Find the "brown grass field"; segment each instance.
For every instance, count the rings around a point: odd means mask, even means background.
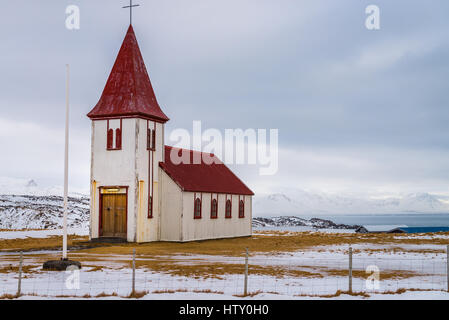
[[[291,252],[312,250],[317,251],[333,251],[326,246],[346,246],[359,244],[370,245],[385,245],[389,248],[377,248],[363,250],[369,253],[388,251],[396,253],[442,253],[443,249],[428,249],[404,248],[403,245],[441,244],[448,244],[449,240],[440,237],[435,239],[422,239],[408,235],[388,234],[368,234],[301,232],[270,232],[258,232],[251,237],[232,239],[215,240],[180,243],[157,242],[140,244],[133,243],[117,244],[102,244],[89,242],[87,237],[71,235],[68,240],[70,255],[82,263],[84,268],[91,272],[101,270],[106,267],[119,269],[131,267],[130,255],[135,247],[137,255],[136,267],[150,271],[195,278],[211,278],[222,279],[224,275],[233,274],[241,274],[245,271],[243,264],[231,262],[221,263],[192,258],[181,260],[172,259],[172,256],[198,255],[232,257],[243,257],[244,249],[248,248],[252,255],[256,254],[268,256]],[[23,270],[25,275],[42,272],[40,267],[44,261],[55,258],[59,253],[62,240],[58,235],[40,239],[27,238],[23,239],[0,240],[0,251],[9,252],[28,251],[32,255],[27,255],[28,263]],[[288,277],[322,278],[326,276],[346,276],[347,270],[330,267],[310,266],[296,266],[292,268],[288,266],[256,265],[250,263],[251,274],[255,274],[271,276],[279,278]],[[17,256],[5,256],[0,267],[0,273],[17,273]],[[382,279],[404,279],[417,276],[415,273],[402,270],[391,270],[382,272]],[[365,271],[354,270],[353,276],[362,278],[366,277]],[[55,253],[32,253],[39,250],[53,250]],[[427,238],[433,234],[426,234]],[[449,235],[441,233],[437,235]]]
[[[116,244],[106,244],[90,243],[87,236],[68,235],[68,245],[72,252],[87,252],[93,254],[129,254],[132,248],[136,248],[137,254],[146,255],[198,254],[211,255],[241,256],[246,247],[251,253],[276,254],[280,252],[290,252],[315,248],[322,246],[368,244],[396,246],[395,251],[402,250],[399,245],[421,245],[425,244],[442,245],[449,245],[449,239],[440,238],[430,239],[423,239],[419,237],[410,238],[410,235],[392,234],[369,234],[302,232],[288,232],[270,231],[256,233],[252,237],[216,240],[198,241],[183,243],[157,242],[138,244],[134,243]],[[12,252],[46,250],[59,250],[62,240],[60,236],[51,236],[43,239],[35,239],[31,238],[21,239],[0,240],[0,251]],[[427,238],[436,235],[445,235],[449,237],[449,233],[426,234]]]

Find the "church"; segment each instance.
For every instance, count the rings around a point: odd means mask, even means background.
[[[202,153],[198,151],[179,149],[165,145],[164,138],[164,126],[169,119],[158,103],[131,23],[98,103],[87,115],[91,121],[91,170],[90,239],[115,238],[130,242],[173,241],[178,242],[252,236],[252,197],[254,193],[223,163],[212,154],[207,155],[215,161],[189,161],[178,163],[172,160],[171,153],[186,153],[191,160],[196,157],[202,158]]]

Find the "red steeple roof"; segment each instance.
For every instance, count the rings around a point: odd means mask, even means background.
[[[140,116],[153,119],[164,122],[170,120],[162,111],[156,99],[134,32],[133,27],[130,25],[107,82],[101,97],[96,106],[89,112],[87,116],[92,119],[96,119],[108,117],[127,116]]]

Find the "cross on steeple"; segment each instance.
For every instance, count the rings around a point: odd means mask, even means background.
[[[135,5],[133,5],[132,0],[130,0],[130,4],[129,6],[125,6],[121,8],[129,8],[130,10],[130,25],[132,25],[132,11],[133,7],[136,7],[141,6],[139,4]]]

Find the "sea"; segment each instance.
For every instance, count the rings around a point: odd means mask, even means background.
[[[449,213],[433,214],[411,213],[406,213],[402,214],[358,214],[336,215],[325,215],[305,216],[306,219],[315,218],[327,219],[339,224],[370,226],[400,226],[409,233],[436,232],[445,232],[449,231]]]
[[[381,227],[382,230],[390,230],[398,227],[408,233],[449,232],[449,213],[432,214],[414,213],[406,213],[402,214],[352,214],[318,215],[298,215],[298,217],[306,219],[317,218],[329,220],[338,224],[355,225],[375,227]],[[302,231],[309,230],[309,227],[295,226],[282,226],[278,227],[255,227],[255,230],[277,230]]]

